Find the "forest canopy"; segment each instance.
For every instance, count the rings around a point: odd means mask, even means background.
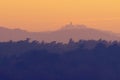
[[[71,38],[68,43],[61,43],[54,41],[50,43],[34,41],[31,41],[28,39],[25,40],[23,40],[15,42],[11,41],[5,42],[0,42],[0,80],[120,80],[120,42],[116,41],[109,41],[101,40],[101,39],[97,41],[95,40],[79,40],[78,42],[74,42]]]

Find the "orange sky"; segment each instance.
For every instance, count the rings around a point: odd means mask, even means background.
[[[0,0],[0,26],[5,26],[11,28],[18,28],[25,29],[31,31],[45,31],[58,29],[62,26],[72,21],[75,24],[84,24],[90,27],[91,27],[104,30],[110,30],[116,32],[120,32],[120,0]]]

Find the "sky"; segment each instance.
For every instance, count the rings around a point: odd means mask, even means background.
[[[104,30],[109,30],[118,33],[120,33],[120,0],[0,0],[0,26],[4,26],[10,28],[17,28],[24,29],[30,31],[46,31],[59,29],[70,22],[73,22],[73,24],[83,24],[88,26],[89,27]]]

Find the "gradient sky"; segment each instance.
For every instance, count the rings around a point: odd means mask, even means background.
[[[120,32],[120,0],[0,0],[0,26],[3,26],[11,28],[19,28],[31,31],[45,31],[58,29],[64,25],[72,21],[75,24],[84,24],[90,27],[105,30],[110,30],[114,32]]]

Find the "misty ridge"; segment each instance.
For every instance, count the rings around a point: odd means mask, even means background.
[[[40,41],[50,42],[54,41],[67,43],[71,37],[74,41],[79,41],[80,39],[87,40],[97,40],[101,39],[109,41],[120,40],[120,36],[118,34],[107,31],[103,31],[95,29],[89,28],[84,25],[74,25],[71,23],[69,24],[68,24],[64,26],[60,29],[55,31],[43,32],[29,32],[24,30],[18,29],[10,29],[2,27],[0,27],[0,41],[4,42],[5,41],[13,40],[14,41],[25,40],[26,38],[30,38],[32,40],[36,40],[42,42]]]

